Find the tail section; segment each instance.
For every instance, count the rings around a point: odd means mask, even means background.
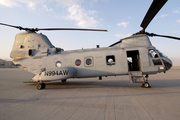
[[[34,32],[28,31],[24,32],[23,32],[16,35],[14,43],[12,50],[10,54],[10,57],[15,60],[17,59],[21,59],[30,57],[35,56],[42,56],[46,55],[47,56],[48,49],[50,49],[54,48],[54,47],[46,36],[42,34],[38,34]]]
[[[17,66],[26,71],[30,72],[34,74],[39,74],[42,68],[43,68],[46,66],[42,63],[47,59],[46,57],[57,53],[63,51],[63,49],[57,48],[54,47],[49,40],[45,35],[30,31],[25,31],[27,32],[23,32],[16,35],[14,43],[10,56],[13,59],[13,63]],[[41,59],[42,58],[44,59]]]

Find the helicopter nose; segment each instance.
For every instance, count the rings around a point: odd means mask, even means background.
[[[169,70],[172,66],[172,61],[168,58],[163,58],[163,60],[166,70]]]

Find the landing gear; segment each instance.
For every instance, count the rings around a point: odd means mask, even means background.
[[[148,82],[148,76],[149,78],[148,74],[146,74],[144,84],[143,82],[142,87],[149,88],[151,88],[150,84]]]
[[[66,83],[66,79],[60,81],[64,83],[65,81]]]
[[[45,89],[46,85],[45,83],[42,83],[42,89]]]
[[[149,88],[150,86],[151,85],[147,82],[145,82],[144,85],[145,88]]]
[[[45,89],[46,85],[46,84],[42,82],[38,82],[37,87],[38,90]]]

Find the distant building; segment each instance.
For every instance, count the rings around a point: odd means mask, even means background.
[[[17,66],[13,65],[13,62],[11,61],[7,61],[0,59],[0,68],[17,68]]]

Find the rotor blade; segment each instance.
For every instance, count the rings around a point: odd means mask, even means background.
[[[160,35],[152,33],[145,33],[151,37],[155,36],[168,38],[179,40],[180,40],[180,38],[172,36]]]
[[[35,31],[44,30],[75,30],[88,31],[102,31],[107,32],[107,30],[99,29],[89,29],[75,28],[34,28],[36,29],[32,28],[24,28],[20,26],[15,26],[7,24],[1,23],[0,24],[1,25],[3,25],[11,27],[16,28],[20,30],[26,30],[27,32],[27,30],[35,32]]]
[[[121,40],[119,41],[118,41],[115,43],[109,46],[110,47],[112,47],[122,42]]]
[[[102,31],[107,32],[107,30],[99,29],[88,29],[74,28],[36,28],[35,31],[44,30],[74,30],[87,31]]]
[[[143,29],[144,31],[146,28],[154,17],[159,11],[167,1],[168,0],[154,0],[150,7],[143,20],[141,24],[141,26]]]
[[[1,25],[3,25],[16,28],[20,30],[25,29],[20,26],[15,26],[7,24],[1,23],[0,24]]]

